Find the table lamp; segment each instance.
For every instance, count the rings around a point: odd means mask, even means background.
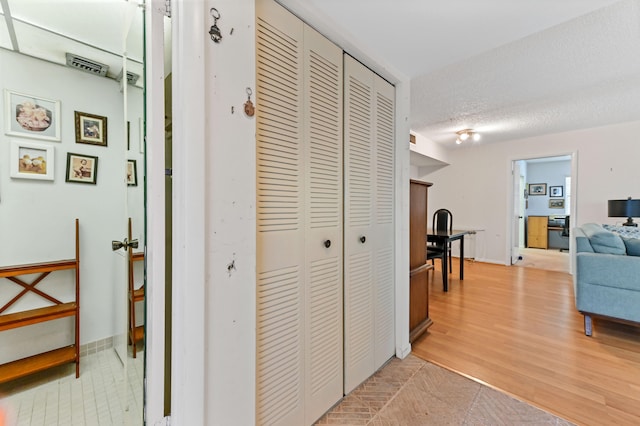
[[[627,221],[622,226],[631,226],[638,227],[637,223],[633,222],[633,217],[640,217],[640,199],[633,199],[629,196],[628,199],[618,200],[608,200],[608,217],[627,217]]]

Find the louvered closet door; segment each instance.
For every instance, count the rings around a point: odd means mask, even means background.
[[[345,146],[345,240],[344,247],[345,267],[345,392],[349,392],[371,375],[392,355],[394,350],[393,233],[393,87],[377,76],[370,70],[349,56],[345,54]]]
[[[307,219],[306,248],[307,257],[306,314],[307,335],[305,372],[306,394],[306,424],[310,425],[337,402],[343,395],[343,242],[342,147],[343,141],[342,50],[311,28],[305,25],[304,49],[305,53],[305,141],[307,178],[305,187]]]
[[[270,1],[259,1],[257,26],[258,64],[258,112],[257,116],[258,162],[258,283],[257,424],[299,425],[311,424],[343,396],[343,381],[342,196],[342,51],[281,7]]]
[[[374,79],[374,158],[375,165],[374,170],[374,219],[375,227],[371,235],[375,235],[373,243],[374,257],[374,286],[375,319],[374,370],[378,369],[395,353],[394,325],[395,321],[394,284],[394,152],[394,109],[395,90],[393,86],[375,74]]]
[[[257,113],[256,117],[257,157],[257,365],[256,377],[257,407],[257,425],[304,425],[304,331],[305,254],[304,243],[305,234],[304,221],[305,213],[303,131],[303,78],[303,26],[302,22],[271,1],[257,1],[258,16],[256,25],[257,61]]]

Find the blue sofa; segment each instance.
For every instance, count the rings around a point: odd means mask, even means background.
[[[575,243],[574,258],[574,284],[576,308],[584,315],[584,331],[587,336],[592,336],[592,317],[599,317],[610,320],[628,323],[640,326],[640,238],[634,238],[633,232],[640,233],[638,228],[623,230],[627,235],[616,232],[594,223],[589,223],[573,229],[572,234]]]

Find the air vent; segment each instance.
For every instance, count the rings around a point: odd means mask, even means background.
[[[135,85],[140,76],[137,74],[131,72],[127,72],[127,83],[131,85]],[[118,82],[122,80],[122,70],[117,77],[116,79]]]
[[[109,67],[108,66],[70,53],[66,53],[66,62],[68,66],[73,67],[82,71],[101,76],[106,76]]]

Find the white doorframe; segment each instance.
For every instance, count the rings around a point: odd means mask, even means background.
[[[512,174],[513,164],[517,161],[522,161],[545,158],[568,156],[571,162],[571,192],[572,196],[570,210],[569,214],[571,218],[571,224],[579,223],[577,215],[578,194],[577,189],[578,173],[577,160],[578,152],[574,151],[569,153],[557,153],[541,154],[534,157],[522,158],[514,158],[508,159],[508,170],[509,194],[507,201],[507,217],[511,218],[506,225],[507,229],[506,239],[507,249],[505,260],[506,266],[511,264],[512,243],[514,228],[514,221],[516,216],[514,198],[514,193],[515,179]],[[570,244],[569,254],[573,253],[574,250],[572,238],[569,238]],[[570,267],[570,273],[573,273],[574,266],[571,262]]]

